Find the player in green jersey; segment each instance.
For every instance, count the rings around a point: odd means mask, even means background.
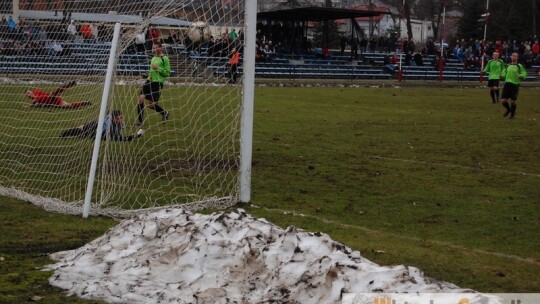
[[[147,79],[145,83],[141,88],[139,93],[137,110],[138,116],[138,125],[142,125],[144,117],[145,100],[149,101],[147,107],[153,109],[157,112],[162,115],[163,121],[168,121],[169,113],[162,108],[158,103],[160,98],[162,89],[165,81],[171,72],[170,62],[168,56],[164,55],[162,49],[162,45],[159,43],[154,43],[152,48],[155,56],[151,59],[150,68],[148,75],[142,75]]]
[[[505,79],[505,84],[503,88],[501,99],[501,104],[505,107],[506,111],[503,116],[505,117],[510,114],[509,118],[514,118],[517,106],[516,103],[519,91],[519,85],[522,80],[526,79],[527,73],[525,69],[522,65],[518,63],[518,52],[513,52],[511,56],[511,63],[506,66],[503,70],[502,75]],[[508,101],[508,100],[510,100],[510,105]]]
[[[497,103],[499,100],[499,81],[501,77],[502,72],[504,68],[504,63],[499,57],[499,52],[494,52],[491,60],[489,60],[482,72],[485,73],[489,73],[488,81],[488,85],[487,85],[490,89],[490,95],[492,99],[492,103]]]

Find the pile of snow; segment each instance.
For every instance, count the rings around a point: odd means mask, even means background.
[[[296,303],[339,303],[343,293],[400,292],[469,292],[449,283],[438,281],[425,277],[419,269],[406,266],[387,267],[378,265],[362,257],[360,253],[332,240],[329,236],[321,233],[312,233],[291,227],[284,230],[263,219],[254,218],[240,209],[234,212],[206,215],[189,213],[180,209],[167,209],[125,220],[101,237],[79,249],[52,254],[57,263],[45,268],[55,272],[48,282],[82,298],[106,301],[112,303],[230,303],[289,302]]]

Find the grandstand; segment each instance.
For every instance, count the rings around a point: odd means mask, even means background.
[[[0,75],[15,75],[41,74],[50,75],[105,75],[110,45],[107,39],[97,42],[70,41],[56,35],[59,30],[51,27],[50,31],[54,39],[50,39],[50,43],[40,46],[28,47],[15,51],[9,49],[7,42],[0,39]],[[339,55],[336,49],[326,57],[312,53],[295,53],[277,54],[256,63],[255,74],[257,78],[294,79],[342,79],[346,80],[365,79],[395,79],[399,66],[388,64],[387,59],[391,54],[379,52],[363,52],[353,61],[350,56]],[[227,76],[227,57],[220,57],[210,53],[206,47],[195,49],[185,45],[184,41],[170,41],[167,48],[173,69],[172,75],[178,77],[187,77],[196,76],[204,78],[214,77],[219,79]],[[435,60],[434,55],[423,55],[423,61],[427,64],[419,66],[415,65],[402,66],[402,81],[413,80],[436,81],[440,79],[458,81],[478,81],[480,76],[479,68],[465,68],[463,63],[454,58],[447,58],[442,76],[437,66],[431,63]],[[122,76],[136,76],[147,72],[150,54],[136,52],[135,47],[128,46],[120,56],[116,72]],[[121,22],[129,27],[140,22],[143,17],[136,15],[130,15],[95,13],[80,13],[74,12],[71,17],[82,22],[99,22],[104,23]],[[152,19],[151,24],[167,31],[173,30],[177,32],[188,27],[191,22],[165,17]],[[51,11],[21,10],[19,16],[36,21],[60,22],[63,17]],[[537,80],[540,66],[531,66],[527,81]],[[57,37],[63,51],[56,54],[51,44]],[[243,72],[241,66],[239,72]]]
[[[388,53],[362,53],[358,60],[351,60],[349,56],[332,55],[325,59],[312,54],[297,55],[277,54],[275,58],[256,63],[255,74],[257,78],[312,79],[396,79],[395,72],[399,68],[395,64],[391,70],[384,63]],[[110,43],[94,43],[62,42],[63,52],[54,56],[44,56],[40,53],[30,50],[19,54],[0,52],[0,74],[7,76],[21,74],[42,74],[55,75],[59,74],[88,75],[105,74],[110,46]],[[202,77],[214,77],[221,78],[226,76],[228,70],[226,57],[217,57],[207,55],[204,50],[200,53],[193,53],[186,50],[185,46],[174,44],[167,47],[173,69],[173,76],[184,77],[195,75]],[[148,71],[149,54],[135,52],[132,48],[128,48],[121,54],[118,66],[116,70],[118,75],[127,76],[136,76]],[[423,60],[428,64],[421,66],[403,66],[403,81],[416,80],[435,81],[439,79],[440,73],[437,67],[430,64],[434,60],[434,56],[424,56]],[[480,69],[466,69],[458,59],[448,58],[443,73],[443,80],[466,81],[475,81],[479,79]],[[538,72],[540,66],[533,66],[528,69],[529,74],[527,81],[538,80]],[[46,49],[39,52],[54,52]]]

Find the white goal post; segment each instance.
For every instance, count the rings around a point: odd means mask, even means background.
[[[251,173],[256,17],[256,1],[176,1],[172,0],[136,1],[70,1],[21,1],[16,29],[6,34],[0,33],[0,42],[13,41],[11,51],[0,56],[0,115],[5,122],[0,134],[0,179],[0,195],[24,199],[51,211],[87,215],[94,214],[121,216],[172,206],[179,206],[191,210],[228,207],[238,202],[249,202],[251,198]],[[233,48],[241,54],[237,79],[228,67]]]

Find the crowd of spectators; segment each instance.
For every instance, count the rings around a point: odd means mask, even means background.
[[[528,68],[534,65],[540,65],[540,45],[537,36],[533,36],[528,39],[523,41],[511,40],[505,40],[487,41],[484,43],[479,39],[458,39],[451,48],[445,43],[443,45],[442,56],[443,54],[443,65],[447,64],[450,59],[455,59],[462,63],[464,69],[477,70],[481,68],[483,58],[485,63],[490,59],[495,51],[499,53],[501,58],[504,62],[509,63],[511,55],[514,51],[519,54],[519,62]],[[419,51],[412,42],[410,43],[404,40],[402,49],[404,54],[402,64],[405,66],[421,66],[425,64],[429,64],[436,67],[440,66],[441,43],[430,39]],[[385,65],[392,64],[392,54],[389,54],[385,60]],[[432,58],[430,63],[423,62],[426,57]]]
[[[464,64],[464,68],[468,69],[473,68],[475,69],[480,67],[483,54],[485,54],[485,60],[491,58],[494,52],[498,52],[502,60],[507,63],[510,62],[510,56],[513,52],[517,52],[519,55],[519,60],[525,67],[529,68],[533,65],[540,65],[540,47],[538,37],[535,35],[524,41],[510,40],[503,40],[499,39],[495,41],[485,41],[478,39],[458,39],[455,43],[451,55],[453,58],[457,59]]]
[[[61,56],[70,54],[69,46],[64,42],[94,43],[100,41],[106,41],[111,39],[104,36],[110,35],[110,29],[108,29],[102,24],[96,25],[89,23],[78,24],[73,20],[65,21],[55,24],[40,24],[36,22],[30,22],[22,18],[17,22],[10,16],[2,16],[0,24],[0,55],[57,55]]]
[[[230,52],[233,48],[237,49],[239,53],[243,53],[244,35],[243,31],[240,29],[237,33],[235,29],[226,28],[218,37],[214,37],[208,42],[201,47],[206,48],[206,53],[208,56],[221,57],[227,57]],[[259,28],[256,35],[256,61],[270,61],[277,56],[280,56],[286,52],[285,48],[283,48],[281,42],[275,44],[270,40],[268,36],[263,35]],[[184,41],[189,51],[191,51],[189,37],[184,37]]]
[[[227,57],[230,53],[232,49],[236,49],[241,54],[243,53],[244,35],[243,31],[241,29],[237,31],[233,28],[225,28],[223,32],[217,37],[213,37],[206,45],[207,49],[207,53],[209,56],[222,57]]]
[[[65,19],[60,23],[41,25],[21,18],[18,23],[10,16],[2,16],[0,24],[0,55],[66,55],[71,53],[68,42],[87,43],[99,43],[105,41],[110,41],[111,29],[103,24],[78,23],[74,20]],[[518,52],[520,62],[526,67],[540,64],[540,47],[538,37],[535,35],[524,41],[510,40],[483,41],[479,39],[457,39],[450,48],[447,44],[443,45],[443,57],[446,61],[452,58],[462,63],[465,69],[480,69],[482,60],[488,61],[496,50],[505,62],[509,62],[511,53]],[[279,57],[295,54],[311,54],[324,58],[329,56],[329,50],[318,45],[313,46],[311,41],[307,39],[305,31],[301,27],[279,22],[257,23],[256,44],[256,61],[267,62]],[[340,40],[340,55],[344,55],[345,50],[349,45],[351,59],[355,60],[367,52],[378,52],[387,54],[384,64],[388,65],[395,59],[392,55],[397,48],[403,51],[402,65],[406,66],[431,64],[438,67],[441,43],[430,39],[422,46],[418,46],[412,41],[399,41],[386,37],[374,37],[370,39],[344,36]],[[243,54],[244,33],[240,30],[226,28],[220,35],[203,44],[192,42],[186,32],[179,31],[178,35],[170,35],[164,40],[158,28],[152,27],[136,35],[129,52],[144,53],[150,49],[153,42],[166,42],[174,45],[183,44],[194,55],[200,54],[204,49],[206,56],[227,57],[234,47]],[[431,63],[424,62],[428,56],[433,59]]]

